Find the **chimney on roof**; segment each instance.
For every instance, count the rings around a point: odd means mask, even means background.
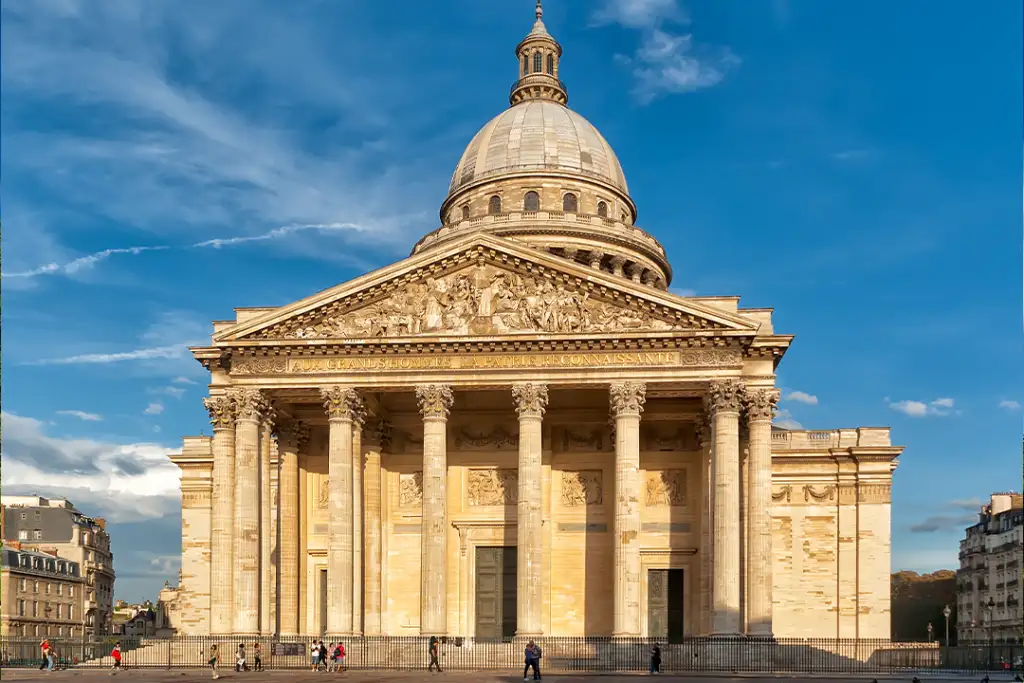
[[[106,525],[105,518],[103,518],[98,517],[94,519],[95,523],[99,526],[101,530],[105,530],[105,523]]]

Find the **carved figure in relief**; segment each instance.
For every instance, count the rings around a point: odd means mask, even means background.
[[[518,486],[517,471],[509,469],[470,469],[468,476],[468,501],[471,506],[490,506],[515,505],[518,500]]]
[[[422,501],[422,472],[417,472],[413,473],[404,473],[400,475],[399,492],[399,505],[402,507],[412,507],[421,505]]]
[[[323,476],[320,482],[317,500],[317,508],[322,509],[327,509],[329,502],[329,479],[327,476]]]
[[[348,313],[324,313],[319,320],[301,322],[288,327],[268,331],[262,336],[282,336],[286,338],[354,338],[410,336],[432,333],[459,334],[491,334],[523,332],[572,333],[594,331],[661,330],[688,329],[706,326],[707,322],[693,318],[673,321],[657,317],[647,309],[591,299],[589,293],[579,292],[562,283],[543,277],[521,275],[490,266],[475,266],[443,277],[405,284],[382,300]]]
[[[562,504],[567,507],[574,507],[594,505],[601,505],[603,501],[602,481],[601,472],[597,470],[591,471],[563,471],[561,493]]]
[[[647,474],[646,497],[646,504],[650,507],[684,507],[687,503],[687,478],[685,469],[672,469],[659,472],[652,472]]]

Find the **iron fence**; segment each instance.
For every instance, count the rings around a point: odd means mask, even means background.
[[[648,638],[543,637],[536,640],[543,650],[542,667],[551,672],[647,672],[655,644],[661,651],[661,670],[665,672],[863,673],[1012,670],[1024,670],[1024,648],[1019,644],[970,643],[946,648],[934,643],[895,643],[883,640],[820,639],[687,638],[677,642]],[[254,666],[254,644],[260,644],[264,669],[298,669],[311,667],[310,646],[317,639],[329,644],[338,640],[320,636],[248,638],[209,636],[178,636],[166,639],[106,636],[93,639],[49,639],[59,667],[110,667],[113,663],[110,653],[116,641],[122,645],[122,665],[128,668],[199,668],[208,666],[212,646],[217,645],[221,668],[233,668],[238,644],[246,645],[248,666]],[[429,637],[358,637],[340,639],[345,648],[345,668],[358,670],[411,670],[428,667]],[[525,640],[488,641],[449,636],[441,639],[439,651],[441,667],[453,670],[513,670],[523,665]],[[7,667],[37,667],[41,664],[40,639],[0,637],[0,665]]]

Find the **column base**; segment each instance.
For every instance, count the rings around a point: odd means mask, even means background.
[[[635,633],[617,633],[613,632],[611,637],[614,639],[623,639],[638,638],[642,636],[639,632]]]
[[[729,638],[734,639],[744,639],[748,637],[741,632],[721,632],[719,633],[711,633],[709,637],[719,639],[725,639]]]
[[[770,641],[775,641],[776,639],[772,632],[748,632],[745,637],[750,640],[763,642]]]

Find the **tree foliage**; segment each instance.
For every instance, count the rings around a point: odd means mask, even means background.
[[[950,619],[950,643],[956,644],[956,573],[951,570],[940,570],[933,573],[923,575],[910,571],[901,571],[891,575],[891,615],[892,639],[899,641],[922,641],[928,638],[927,626],[930,622],[934,629],[933,638],[941,642],[945,637],[945,618],[942,611],[947,604],[952,612]]]

